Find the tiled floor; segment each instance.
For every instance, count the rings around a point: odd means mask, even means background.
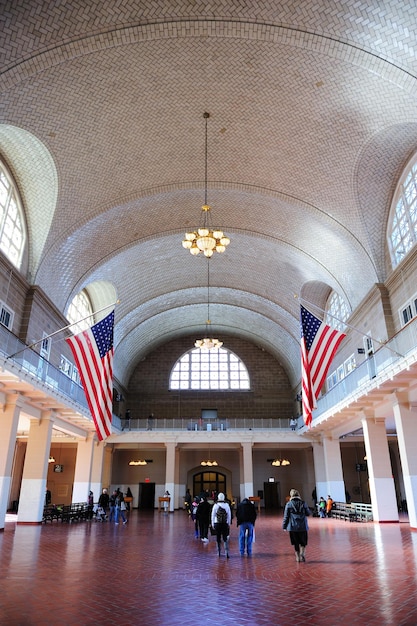
[[[237,545],[237,527],[233,526],[231,536],[231,559],[218,558],[214,539],[207,546],[194,538],[193,524],[182,511],[171,514],[132,512],[127,526],[106,523],[84,522],[68,524],[56,523],[40,526],[21,526],[9,521],[0,537],[0,624],[4,626],[51,625],[153,625],[157,626],[210,625],[234,626],[323,625],[417,625],[417,533],[410,530],[405,520],[398,524],[349,523],[338,520],[311,518],[306,563],[296,563],[288,535],[281,530],[281,516],[261,514],[256,525],[256,541],[252,558],[240,557]]]

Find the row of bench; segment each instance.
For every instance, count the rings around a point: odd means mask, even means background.
[[[86,502],[80,503],[73,503],[69,505],[57,504],[59,505],[49,505],[44,507],[42,522],[53,522],[54,520],[64,522],[83,521],[81,520],[91,519],[93,513],[89,508]]]
[[[335,502],[332,509],[331,516],[337,519],[353,522],[364,522],[373,521],[372,505],[363,503],[349,503]]]

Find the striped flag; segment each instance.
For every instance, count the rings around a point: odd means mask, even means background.
[[[90,328],[76,335],[66,339],[72,351],[80,376],[89,408],[94,421],[99,441],[103,440],[111,434],[112,408],[113,384],[112,380],[113,370],[113,354],[114,310],[108,316]]]
[[[304,421],[307,426],[311,425],[312,417],[312,412],[316,405],[316,401],[325,380],[330,365],[341,342],[346,335],[343,333],[332,328],[321,321],[301,305],[301,358],[302,380],[302,402]]]

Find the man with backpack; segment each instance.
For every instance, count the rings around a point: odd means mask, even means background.
[[[221,544],[222,538],[224,543],[226,557],[229,558],[229,541],[231,518],[231,512],[230,505],[225,500],[225,495],[222,493],[218,493],[217,500],[212,509],[211,524],[216,533],[217,539],[218,555],[221,556]]]

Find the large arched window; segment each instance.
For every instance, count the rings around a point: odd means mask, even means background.
[[[208,350],[193,349],[184,354],[177,362],[171,372],[169,387],[172,390],[250,390],[249,376],[246,368],[242,361],[234,354],[225,348],[221,348],[217,350]]]
[[[349,316],[350,312],[347,304],[343,297],[340,296],[337,292],[333,291],[328,299],[327,303],[326,312],[327,310],[326,319],[326,323],[330,326],[335,329],[343,332],[345,329],[345,323]]]
[[[71,328],[71,332],[75,335],[87,329],[94,323],[92,305],[89,297],[85,290],[83,290],[74,297],[68,309],[67,318],[72,325]]]
[[[408,165],[403,175],[400,180],[394,195],[388,231],[388,238],[391,256],[392,267],[396,267],[417,241],[417,159],[415,155],[412,161]]]
[[[0,249],[7,257],[12,262],[15,267],[20,268],[25,241],[25,230],[22,210],[18,192],[15,184],[11,175],[3,163],[0,160]]]

